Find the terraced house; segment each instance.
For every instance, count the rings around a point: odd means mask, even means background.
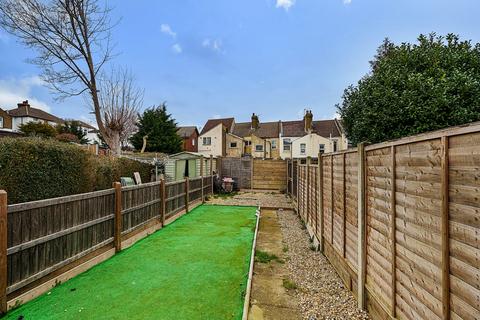
[[[253,113],[249,122],[236,123],[234,118],[214,119],[208,120],[200,133],[198,151],[207,156],[211,155],[216,156],[237,157],[250,156],[255,158],[274,159],[317,157],[319,153],[348,149],[348,143],[341,123],[338,119],[314,121],[312,110],[307,110],[303,120],[289,121],[261,122],[257,114]]]

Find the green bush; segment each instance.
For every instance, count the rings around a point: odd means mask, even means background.
[[[120,177],[133,177],[133,172],[139,172],[143,182],[149,182],[151,177],[151,171],[153,166],[136,161],[125,158],[105,157],[101,157],[96,159],[96,186],[97,190],[106,189],[112,186],[113,182],[120,181]]]
[[[76,146],[63,143],[50,139],[28,138],[2,138],[0,142],[0,189],[7,190],[9,203],[17,203],[31,201],[87,192],[94,188],[94,180],[92,174],[92,164],[91,159],[92,155]]]
[[[125,176],[133,177],[133,172],[139,172],[142,178],[142,182],[149,182],[152,166],[129,159],[109,157],[98,157],[78,146],[64,143],[51,139],[27,138],[2,138],[0,142],[0,188],[7,191],[10,204],[39,200],[75,194],[110,188],[113,182],[120,181],[120,177]]]
[[[29,122],[25,124],[21,124],[19,127],[20,132],[24,133],[26,137],[27,136],[34,137],[48,138],[55,137],[57,133],[56,129],[52,126],[47,123],[30,121],[31,122]]]

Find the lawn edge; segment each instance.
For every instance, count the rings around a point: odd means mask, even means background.
[[[249,270],[245,296],[244,301],[242,320],[247,320],[250,306],[250,300],[252,284],[253,272],[256,246],[258,231],[261,212],[261,207],[258,205],[256,213],[256,224],[254,236],[251,253]]]

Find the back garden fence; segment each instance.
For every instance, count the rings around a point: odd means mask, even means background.
[[[480,319],[480,124],[476,123],[468,126],[457,127],[389,142],[366,146],[362,144],[355,150],[321,155],[317,165],[308,160],[306,165],[289,162],[288,191],[296,201],[297,210],[310,233],[346,284],[356,294],[360,308],[366,308],[374,319]]]
[[[117,252],[142,237],[160,228],[171,221],[182,212],[188,212],[192,206],[202,202],[207,194],[213,193],[212,175],[209,176],[166,183],[162,181],[127,187],[122,187],[120,183],[114,183],[113,189],[7,206],[7,193],[0,190],[0,313],[5,312],[17,302],[25,302],[45,289],[38,289],[48,282],[88,261],[100,256],[109,251]]]

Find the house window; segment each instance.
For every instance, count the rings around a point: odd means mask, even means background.
[[[283,150],[286,151],[290,151],[291,149],[291,139],[283,139]]]
[[[195,139],[192,139],[192,146],[195,146]]]
[[[320,144],[319,147],[319,151],[321,154],[325,153],[325,145],[324,144]]]
[[[237,142],[230,142],[230,148],[237,148]]]
[[[203,137],[203,144],[204,146],[208,146],[211,145],[211,137]]]
[[[245,141],[245,146],[251,146],[251,142],[252,141],[249,140]]]
[[[263,145],[256,145],[255,147],[255,151],[258,152],[263,152]]]
[[[306,145],[305,143],[301,143],[300,146],[300,152],[303,156],[306,152]]]
[[[276,140],[272,140],[271,143],[271,145],[272,149],[276,149],[277,147],[277,141]]]
[[[336,152],[337,150],[337,142],[335,139],[333,142],[333,152]]]
[[[4,126],[4,121],[3,117],[0,116],[0,128],[3,128]]]

